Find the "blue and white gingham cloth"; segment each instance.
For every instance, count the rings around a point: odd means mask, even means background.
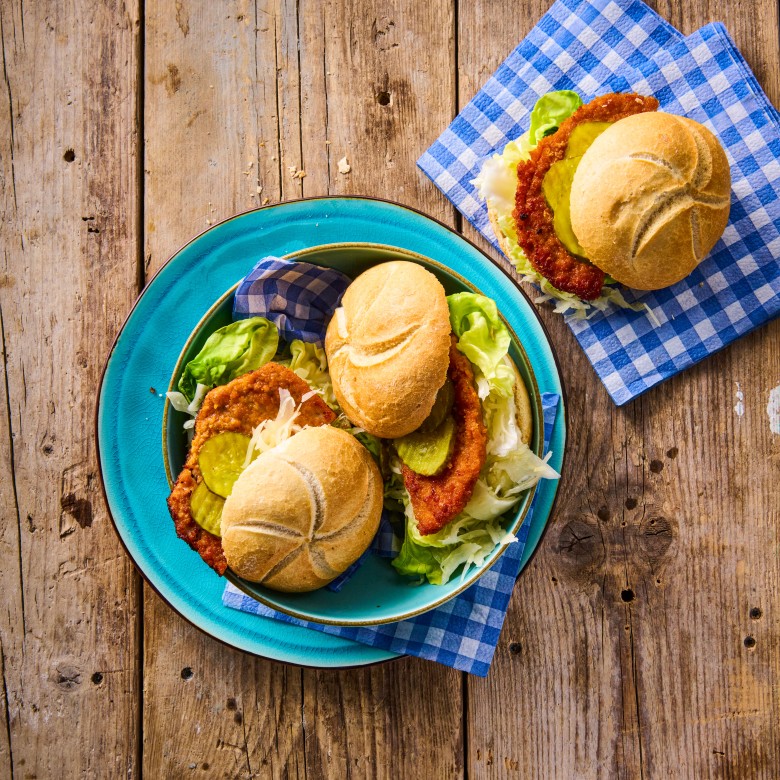
[[[233,313],[234,320],[255,316],[263,316],[275,323],[283,339],[288,342],[297,339],[307,342],[320,343],[324,342],[327,323],[351,280],[339,271],[296,260],[288,260],[269,256],[261,259],[240,283],[235,294]]]
[[[306,627],[398,653],[412,655],[434,661],[480,676],[487,676],[519,570],[519,565],[525,546],[535,505],[534,500],[517,535],[518,543],[512,543],[494,565],[467,589],[441,606],[408,620],[368,627],[342,627],[303,621],[270,609],[228,584],[223,594],[223,604],[228,607]],[[548,447],[559,404],[559,395],[546,393],[542,397],[544,416],[544,451]]]
[[[721,240],[693,274],[668,289],[647,293],[624,290],[626,300],[646,302],[653,314],[613,308],[582,321],[569,316],[566,320],[616,404],[621,405],[777,316],[780,305],[780,118],[721,24],[710,24],[686,38],[639,0],[559,0],[417,163],[420,167],[479,231],[496,246],[485,208],[472,184],[484,160],[528,129],[530,112],[538,97],[551,90],[574,89],[587,99],[606,92],[631,90],[657,96],[662,110],[688,116],[708,126],[720,139],[728,155],[732,177],[732,201],[730,221]]]

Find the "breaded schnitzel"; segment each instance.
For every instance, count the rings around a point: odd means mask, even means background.
[[[481,405],[474,382],[474,376],[470,361],[457,348],[457,339],[453,334],[451,341],[448,377],[453,384],[454,400],[452,412],[456,425],[455,442],[452,456],[442,472],[434,476],[421,476],[403,464],[402,471],[405,486],[409,494],[417,525],[421,535],[429,535],[440,530],[464,509],[470,498],[486,457],[487,433],[483,420]]]
[[[516,225],[517,240],[534,268],[560,290],[574,294],[584,300],[592,300],[599,297],[605,278],[604,272],[582,258],[572,255],[556,235],[553,225],[553,213],[544,196],[542,186],[544,178],[554,163],[564,158],[571,134],[577,125],[587,122],[614,122],[632,115],[657,110],[658,102],[655,98],[632,94],[613,94],[600,96],[580,107],[552,134],[541,139],[530,155],[529,161],[519,163],[517,170],[518,183],[513,217]]]
[[[205,397],[195,423],[195,435],[185,464],[168,499],[168,506],[176,527],[177,535],[198,552],[206,563],[222,575],[227,567],[220,539],[199,526],[193,518],[190,506],[190,498],[193,491],[202,480],[198,465],[199,452],[207,440],[220,433],[233,432],[251,436],[253,431],[263,420],[276,418],[280,403],[279,388],[286,388],[298,405],[302,397],[311,390],[308,384],[287,367],[271,362],[252,372],[239,377],[225,385],[214,388]],[[317,394],[312,396],[301,404],[297,423],[303,426],[318,426],[328,424],[334,420],[336,415]]]

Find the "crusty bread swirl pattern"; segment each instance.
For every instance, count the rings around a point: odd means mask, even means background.
[[[708,129],[690,119],[663,113],[645,113],[621,120],[598,137],[584,155],[574,177],[571,194],[571,219],[574,232],[592,262],[623,284],[638,289],[659,289],[673,284],[688,275],[710,251],[724,230],[728,219],[730,200],[730,171],[724,149]]]
[[[348,568],[366,550],[377,530],[382,509],[383,485],[379,469],[367,449],[346,431],[324,426],[305,429],[273,449],[261,455],[241,474],[224,506],[221,524],[222,544],[229,566],[241,577],[276,590],[291,592],[309,591],[324,586]]]
[[[374,435],[384,438],[396,438],[417,429],[430,412],[437,393],[445,381],[449,359],[449,312],[443,287],[434,275],[418,264],[406,261],[392,261],[375,266],[362,274],[350,285],[328,327],[325,345],[333,388],[339,404],[350,420]]]

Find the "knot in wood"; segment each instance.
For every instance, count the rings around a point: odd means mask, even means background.
[[[642,521],[638,531],[638,546],[643,556],[655,567],[665,558],[668,557],[670,547],[678,535],[678,527],[676,521],[662,516],[652,516]]]
[[[54,678],[56,685],[64,690],[68,691],[72,690],[81,684],[81,671],[74,667],[69,665],[64,665],[55,669]]]
[[[590,579],[590,572],[594,569],[602,566],[605,559],[605,552],[601,534],[596,519],[588,518],[571,518],[560,531],[557,546],[557,551],[568,572],[576,579]]]

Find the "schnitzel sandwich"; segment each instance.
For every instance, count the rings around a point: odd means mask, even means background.
[[[400,573],[426,576],[431,583],[446,582],[456,569],[480,563],[507,535],[499,520],[541,476],[558,476],[530,451],[532,421],[529,394],[509,354],[510,334],[491,299],[467,291],[448,296],[438,279],[421,265],[406,261],[393,261],[369,268],[349,286],[328,327],[325,343],[334,395],[351,422],[383,440],[386,506],[404,512],[405,532],[400,555],[392,563]]]
[[[609,302],[629,307],[616,284],[641,290],[665,288],[683,279],[708,255],[726,227],[730,204],[730,172],[727,157],[719,141],[707,128],[691,119],[657,111],[657,99],[636,94],[614,93],[600,96],[585,105],[575,92],[561,91],[544,95],[533,109],[529,131],[486,162],[474,183],[486,201],[491,225],[501,248],[527,280],[537,283],[545,294],[557,300],[558,311],[570,309],[583,315],[592,306],[603,310]]]
[[[280,591],[309,591],[326,585],[343,572],[367,549],[377,531],[383,503],[383,484],[379,469],[368,450],[353,436],[343,430],[328,425],[304,429],[257,457],[238,478],[225,502],[221,522],[222,547],[233,571],[241,577]]]

